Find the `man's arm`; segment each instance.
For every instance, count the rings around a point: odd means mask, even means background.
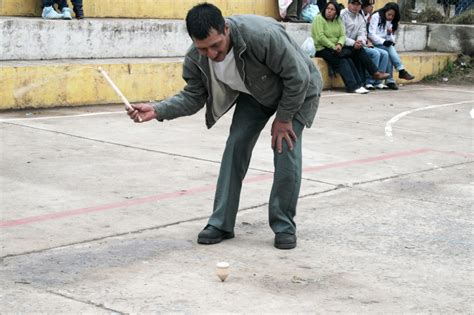
[[[350,22],[347,11],[349,10],[345,9],[343,11],[342,9],[340,16],[344,25],[346,31],[347,27],[347,26]],[[345,33],[346,36],[345,41],[345,45],[347,46],[351,46],[352,48],[356,42],[354,39],[350,38],[349,34],[346,32]]]
[[[377,32],[378,25],[379,21],[379,13],[375,13],[377,14],[372,15],[369,26],[369,37],[374,44],[377,45],[382,45],[385,40],[385,39],[380,37],[376,34]]]
[[[128,110],[127,112],[131,119],[137,122],[145,122],[153,119],[164,120],[168,120],[193,114],[200,110],[204,105],[207,98],[207,90],[202,81],[199,68],[186,56],[183,68],[183,78],[186,82],[186,85],[182,91],[175,95],[167,99],[160,102],[141,103],[132,105],[133,110]]]
[[[192,115],[201,109],[207,100],[208,92],[201,77],[201,71],[197,65],[187,56],[186,57],[183,66],[183,71],[182,78],[186,81],[186,85],[182,91],[175,95],[163,101],[154,103],[154,108],[157,113],[159,113],[157,118],[160,120],[168,120],[184,116]]]
[[[282,96],[277,107],[276,116],[271,129],[272,140],[271,145],[278,153],[282,152],[283,139],[285,141],[289,149],[293,150],[293,143],[297,138],[293,130],[292,123],[294,116],[300,109],[306,97],[307,92],[310,85],[310,70],[307,61],[297,45],[284,30],[276,29],[270,29],[266,31],[263,42],[264,48],[264,61],[267,67],[282,78],[283,86]]]

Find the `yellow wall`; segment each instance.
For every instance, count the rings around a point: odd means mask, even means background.
[[[191,7],[204,1],[200,0],[133,0],[84,0],[84,11],[86,17],[114,17],[147,18],[180,19],[184,19],[187,12]],[[238,1],[212,0],[207,1],[214,4],[222,10],[225,16],[234,14],[247,13],[276,17],[278,13],[277,9],[276,2],[272,0],[242,0]],[[0,16],[41,16],[40,0],[0,0]]]
[[[119,99],[97,71],[97,61],[84,64],[74,64],[46,62],[40,64],[34,63],[21,65],[13,62],[0,64],[0,76],[2,84],[0,91],[0,110],[26,108],[35,108],[116,103],[121,103]],[[118,62],[101,64],[130,102],[134,102],[163,99],[172,95],[183,87],[184,83],[181,77],[182,65],[182,58],[155,60],[145,59],[131,63]],[[401,57],[406,69],[417,77],[414,81],[401,81],[407,83],[417,82],[426,76],[437,73],[445,67],[449,60],[455,60],[456,53],[402,53]],[[339,76],[335,79],[329,77],[326,63],[321,59],[315,57],[314,61],[322,72],[326,88],[343,86]]]
[[[187,12],[195,4],[203,2],[203,0],[117,0],[85,0],[84,5],[85,17],[92,17],[156,18],[171,19],[184,19]],[[215,4],[222,10],[225,16],[236,14],[249,13],[278,18],[278,13],[277,0],[208,0],[208,2]],[[41,16],[41,0],[0,0],[0,16]],[[378,9],[391,0],[376,0],[375,8]],[[347,6],[347,0],[340,0],[339,2]]]

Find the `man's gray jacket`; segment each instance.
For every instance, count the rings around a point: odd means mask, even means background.
[[[241,15],[231,17],[226,20],[230,29],[230,35],[237,68],[246,87],[253,97],[264,106],[276,109],[276,118],[282,121],[291,121],[294,117],[308,127],[312,125],[319,103],[319,99],[323,84],[320,73],[310,58],[306,56],[299,46],[286,32],[282,25],[272,19],[253,15]],[[211,73],[208,58],[199,54],[195,46],[191,45],[185,56],[183,71],[183,78],[186,82],[184,89],[174,96],[160,102],[155,103],[154,107],[159,120],[171,119],[196,113],[206,104],[206,124],[209,129],[235,102],[239,92],[231,90],[228,86],[217,81]]]

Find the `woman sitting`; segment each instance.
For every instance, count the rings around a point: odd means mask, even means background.
[[[316,57],[322,57],[334,71],[340,74],[344,82],[347,92],[352,93],[365,94],[369,91],[363,87],[363,79],[361,79],[355,66],[349,54],[345,54],[343,48],[346,39],[344,25],[340,17],[340,6],[334,0],[330,0],[324,7],[320,14],[317,15],[312,25],[312,36],[315,43],[316,53]]]
[[[400,19],[400,15],[399,6],[393,2],[389,2],[381,9],[375,12],[370,18],[369,31],[368,36],[374,45],[378,48],[384,49],[388,52],[390,60],[394,67],[399,73],[399,78],[407,80],[413,80],[415,77],[406,71],[394,46],[395,44],[395,36],[394,34],[398,28],[398,26]]]

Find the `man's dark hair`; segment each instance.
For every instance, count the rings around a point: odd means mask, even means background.
[[[224,34],[225,24],[225,20],[221,13],[220,9],[213,5],[208,3],[202,3],[195,6],[187,13],[186,20],[186,25],[189,36],[194,39],[202,40],[208,37],[211,29],[215,29],[219,34]]]
[[[398,4],[393,2],[388,2],[382,9],[378,10],[380,17],[378,27],[385,27],[386,23],[386,18],[385,13],[390,10],[394,10],[395,12],[395,16],[393,20],[391,21],[392,25],[392,31],[394,32],[398,29],[398,25],[400,20],[400,10]]]
[[[336,13],[334,19],[335,21],[340,15],[341,8],[340,5],[335,1],[331,0],[330,2],[329,0],[323,8],[322,13],[321,11],[322,17],[326,20],[327,20],[326,15],[326,9],[329,5],[333,5],[335,7]]]

